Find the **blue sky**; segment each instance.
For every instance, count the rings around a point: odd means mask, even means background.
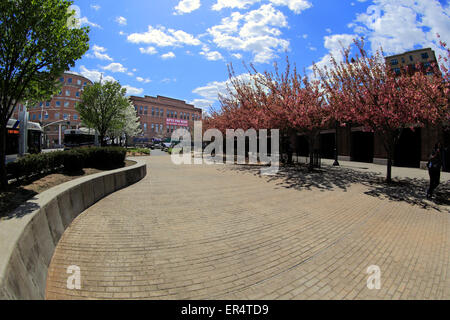
[[[368,48],[373,50],[382,45],[385,52],[394,54],[421,47],[433,47],[439,55],[435,34],[439,33],[444,41],[450,42],[450,7],[447,0],[167,0],[134,0],[122,1],[100,0],[76,0],[73,4],[79,7],[79,15],[82,25],[91,25],[90,40],[90,49],[72,70],[97,81],[102,73],[105,80],[117,80],[133,95],[162,95],[184,100],[206,110],[210,105],[218,107],[217,94],[225,90],[228,77],[227,65],[232,62],[237,75],[246,73],[242,62],[254,64],[258,71],[271,70],[274,61],[283,66],[285,52],[298,69],[308,71],[313,61],[322,66],[329,63],[330,53],[339,59],[341,45],[348,45],[354,37],[365,36],[368,41]]]

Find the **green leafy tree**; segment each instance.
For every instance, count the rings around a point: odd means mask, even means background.
[[[7,124],[19,102],[41,101],[49,98],[55,91],[58,76],[73,67],[77,59],[81,58],[89,48],[88,28],[74,28],[67,22],[73,20],[75,12],[68,9],[73,2],[65,0],[0,0],[0,160],[1,164],[0,177],[0,189],[7,189],[7,183],[5,163],[6,150]]]
[[[108,81],[103,84],[99,82],[94,83],[93,85],[85,88],[80,99],[82,100],[76,107],[76,109],[79,113],[82,120],[83,124],[90,128],[96,129],[99,134],[100,143],[103,146],[107,145],[105,139],[108,133],[120,129],[123,125],[124,113],[129,104],[129,99],[125,96],[126,92],[126,89],[121,87],[120,82],[114,82]]]
[[[134,106],[130,100],[128,102],[128,106],[123,110],[121,122],[119,127],[111,130],[111,135],[115,137],[120,137],[125,136],[125,140],[126,146],[129,138],[137,136],[142,133],[141,125],[140,123],[140,119],[137,115]]]

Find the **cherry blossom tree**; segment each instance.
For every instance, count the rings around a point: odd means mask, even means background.
[[[358,53],[355,58],[350,59],[350,48],[343,49],[344,60],[339,63],[332,57],[332,67],[320,70],[315,66],[315,70],[321,77],[322,83],[327,95],[334,117],[344,125],[351,124],[358,124],[364,126],[365,130],[377,133],[381,137],[388,159],[386,182],[392,182],[392,169],[395,147],[404,128],[422,127],[429,123],[435,124],[442,120],[445,110],[449,106],[443,102],[442,77],[438,76],[427,76],[422,72],[417,72],[411,76],[407,70],[402,70],[401,75],[396,75],[386,63],[381,48],[370,57],[364,49],[364,39],[354,40]]]

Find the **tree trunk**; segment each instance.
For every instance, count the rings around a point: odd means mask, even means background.
[[[391,183],[392,181],[392,161],[393,163],[392,156],[390,155],[388,155],[387,173],[386,181],[387,183]]]
[[[392,169],[395,152],[396,141],[398,140],[396,137],[396,133],[394,132],[389,132],[389,133],[385,135],[385,139],[384,143],[385,147],[385,152],[386,150],[388,159],[387,167],[387,171],[386,182],[391,184],[392,180]]]
[[[313,171],[314,169],[314,154],[315,140],[316,136],[315,133],[309,135],[309,153],[310,157],[309,166],[309,171]]]
[[[101,147],[105,147],[106,144],[105,143],[104,134],[99,134],[100,144]]]
[[[0,170],[0,190],[4,191],[8,188],[8,184],[6,172],[6,164],[5,166],[6,160],[6,145],[7,131],[6,126],[3,126],[0,130],[0,159],[1,163]]]

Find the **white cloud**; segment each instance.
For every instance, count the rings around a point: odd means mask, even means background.
[[[80,74],[94,82],[99,82],[102,77],[102,81],[116,81],[116,79],[110,76],[102,76],[103,73],[97,70],[91,70],[87,69],[83,64],[81,67],[80,65]]]
[[[324,47],[330,52],[327,54],[318,62],[316,64],[318,68],[323,69],[325,66],[330,67],[331,65],[331,56],[333,56],[336,60],[338,62],[342,61],[344,57],[343,56],[342,50],[347,47],[352,43],[356,36],[357,35],[351,34],[337,34],[333,35],[324,37]],[[313,67],[309,67],[310,70]]]
[[[136,88],[129,85],[124,85],[123,88],[125,88],[127,91],[127,95],[142,95],[144,91],[144,89],[140,88]]]
[[[112,63],[106,66],[102,67],[105,70],[110,71],[114,73],[123,73],[127,72],[127,68],[126,68],[120,63]]]
[[[161,58],[165,60],[168,59],[172,59],[176,57],[174,53],[173,52],[169,52],[167,53],[166,53],[162,55],[161,54]]]
[[[170,79],[172,78],[165,78],[163,79],[159,82],[164,83],[176,82],[177,80],[176,78]]]
[[[213,37],[213,42],[220,48],[236,51],[240,50],[254,53],[253,62],[262,63],[266,63],[275,58],[277,51],[283,51],[288,49],[290,41],[280,38],[281,32],[279,28],[283,28],[288,27],[287,19],[282,12],[276,9],[270,4],[266,4],[255,10],[242,14],[238,12],[233,12],[230,17],[223,18],[220,25],[213,26],[206,31]]]
[[[147,78],[138,77],[135,79],[139,82],[141,82],[146,84],[151,82],[151,80]]]
[[[150,46],[146,48],[139,48],[140,52],[143,54],[147,54],[152,55],[157,54],[157,50],[154,47]]]
[[[101,29],[101,26],[88,20],[88,18],[87,17],[83,17],[79,19],[80,24],[83,25],[88,25],[92,27]]]
[[[206,111],[213,105],[215,101],[206,99],[195,99],[193,100],[188,102],[188,103],[193,105],[198,108],[200,108]]]
[[[243,56],[241,55],[243,54],[235,53],[231,55],[233,56],[233,57],[237,59],[242,59]]]
[[[269,1],[275,5],[283,6],[282,5],[286,6],[292,11],[297,14],[299,14],[303,11],[311,7],[312,7],[312,5],[309,1],[303,0],[271,0]]]
[[[205,56],[207,60],[213,61],[222,60],[224,59],[220,52],[216,51],[210,51],[209,47],[205,45],[206,46],[203,46],[202,50],[199,54]]]
[[[230,86],[231,84],[230,80],[220,82],[218,81],[209,82],[207,85],[194,89],[192,92],[201,96],[204,99],[198,99],[196,100],[208,101],[209,104],[213,104],[217,102],[219,94],[226,95],[228,91],[227,90],[227,86]],[[249,73],[244,73],[236,76],[235,78],[243,81],[249,81],[250,77]]]
[[[217,3],[212,6],[212,10],[219,11],[225,8],[230,8],[245,9],[249,8],[253,4],[261,2],[263,0],[218,0]],[[286,6],[292,11],[297,14],[301,13],[303,11],[313,6],[309,1],[305,0],[269,0],[269,2],[277,6]]]
[[[436,32],[440,34],[443,40],[449,43],[450,39],[450,5],[443,6],[438,0],[374,0],[374,4],[369,6],[366,12],[358,15],[355,21],[349,27],[353,27],[355,32],[365,35],[371,43],[372,51],[377,50],[381,45],[386,54],[395,54],[414,49],[417,47],[432,47],[438,54],[442,53],[435,42],[436,38]]]
[[[89,58],[96,58],[100,60],[114,61],[113,60],[107,53],[106,54],[107,49],[103,47],[96,45],[95,44],[92,48],[92,53],[88,53],[86,56]]]
[[[178,14],[180,15],[194,11],[200,8],[201,5],[200,0],[181,0],[175,8],[175,10],[174,14]]]
[[[127,25],[127,19],[121,16],[118,17],[114,20],[120,25]]]
[[[93,4],[89,6],[96,11],[97,11],[102,7],[100,5],[96,5]]]
[[[212,10],[219,11],[225,8],[232,8],[245,9],[249,7],[249,6],[253,4],[262,1],[260,0],[218,0],[217,3],[212,6]]]
[[[174,47],[186,45],[191,45],[196,46],[201,44],[200,40],[197,39],[192,35],[181,30],[167,29],[162,26],[155,28],[151,26],[148,26],[148,31],[143,33],[134,33],[128,36],[127,39],[129,42],[138,44],[140,43],[149,44],[153,44],[159,47],[163,47],[172,46]]]

